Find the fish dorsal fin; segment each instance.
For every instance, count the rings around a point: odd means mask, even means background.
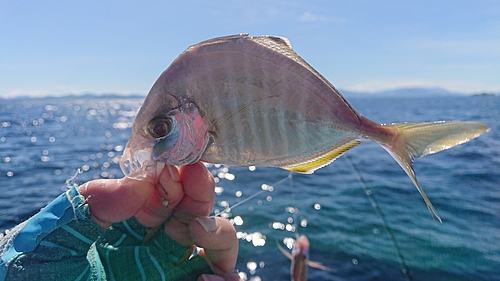
[[[290,42],[288,38],[283,37],[273,36],[257,36],[255,37],[248,37],[248,39],[262,46],[272,50],[281,54],[294,61],[302,66],[312,73],[326,84],[330,86],[333,91],[338,95],[350,109],[355,116],[360,119],[359,115],[354,109],[333,85],[323,76],[293,50]]]
[[[262,46],[282,54],[298,63],[310,71],[314,73],[319,77],[326,81],[322,76],[294,51],[289,40],[285,37],[271,36],[257,36],[249,38],[256,43]]]
[[[344,153],[350,149],[361,143],[361,140],[351,140],[344,143],[325,153],[311,159],[306,160],[300,163],[281,167],[281,168],[295,172],[310,174],[314,172],[314,171],[327,165],[334,161]]]
[[[271,36],[255,36],[250,38],[252,39],[252,40],[258,43],[267,47],[273,48],[273,46],[278,46],[281,48],[292,50],[292,47],[290,42],[287,37]]]
[[[290,42],[288,38],[276,36],[259,36],[251,37],[247,34],[238,34],[232,35],[219,37],[206,40],[196,44],[187,49],[198,48],[209,45],[216,45],[222,43],[226,43],[230,41],[247,40],[252,41],[266,48],[270,49],[283,55],[295,61],[312,72],[321,77],[323,77],[315,70],[303,59],[293,50]]]
[[[248,34],[234,34],[236,35],[231,35],[218,37],[205,40],[206,41],[203,41],[191,46],[190,48],[193,47],[198,47],[215,44],[222,43],[229,41],[236,40],[245,39],[249,38]]]

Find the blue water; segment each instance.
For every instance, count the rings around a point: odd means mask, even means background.
[[[278,250],[276,243],[300,233],[307,235],[311,243],[311,258],[337,271],[332,272],[309,269],[310,280],[500,280],[500,97],[443,97],[439,98],[355,98],[349,100],[357,110],[367,117],[382,123],[409,121],[456,120],[481,121],[492,127],[490,132],[471,142],[415,161],[415,169],[418,178],[443,220],[442,225],[431,216],[419,194],[405,174],[385,151],[373,143],[360,145],[330,165],[311,175],[295,175],[289,180],[289,173],[283,170],[259,167],[254,168],[210,167],[217,179],[216,211],[228,204],[232,206],[252,196],[249,200],[223,214],[234,220],[240,239],[240,254],[236,268],[250,280],[289,280],[289,260]],[[142,98],[81,98],[18,99],[0,100],[0,231],[10,228],[35,213],[62,192],[66,181],[80,168],[85,171],[77,177],[77,183],[96,178],[111,178],[123,176],[117,164],[128,138],[135,113],[142,102]],[[262,191],[262,184],[274,185],[274,191]]]

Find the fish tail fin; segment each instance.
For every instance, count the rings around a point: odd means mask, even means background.
[[[392,138],[387,141],[378,141],[381,146],[393,157],[408,175],[416,187],[423,198],[430,212],[435,215],[438,220],[442,222],[440,217],[417,180],[412,165],[413,159],[438,152],[469,141],[488,131],[489,127],[481,123],[475,122],[436,122],[414,123],[405,123],[387,124],[382,126],[392,132]]]

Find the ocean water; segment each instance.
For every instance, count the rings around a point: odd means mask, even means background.
[[[332,271],[309,269],[310,280],[500,280],[500,97],[440,97],[436,98],[354,98],[349,100],[361,114],[380,123],[446,120],[466,120],[483,122],[492,128],[490,132],[466,144],[415,161],[415,169],[418,179],[443,220],[442,224],[432,217],[414,186],[399,166],[383,149],[372,143],[360,145],[330,165],[311,175],[290,174],[284,170],[260,167],[239,167],[209,166],[217,180],[215,213],[233,220],[240,239],[240,252],[236,269],[249,280],[289,280],[290,261],[278,250],[277,243],[287,242],[299,235],[307,235],[311,244],[310,258],[330,267]],[[81,183],[96,178],[113,178],[123,176],[117,163],[129,136],[133,120],[142,98],[65,97],[36,99],[25,98],[0,100],[0,231],[4,231],[28,218],[62,192],[66,182],[79,168],[84,172],[75,180]]]

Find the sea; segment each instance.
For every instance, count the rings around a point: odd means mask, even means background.
[[[279,251],[278,243],[288,250],[298,235],[306,235],[310,242],[310,259],[321,263],[331,270],[309,269],[309,280],[500,280],[500,96],[388,97],[348,97],[349,102],[364,116],[381,123],[451,120],[465,120],[483,122],[490,127],[491,131],[470,142],[439,153],[414,160],[416,176],[442,219],[442,223],[432,216],[418,192],[404,172],[384,150],[374,143],[359,145],[334,162],[311,175],[293,174],[281,169],[261,167],[229,167],[221,165],[208,165],[216,180],[216,197],[213,214],[229,218],[236,228],[240,246],[236,270],[246,280],[290,280],[290,260]],[[29,218],[66,189],[65,181],[77,175],[75,182],[81,183],[98,178],[118,178],[123,176],[118,163],[130,134],[132,123],[144,97],[124,97],[68,96],[53,98],[24,98],[0,99],[0,232],[4,231]]]

